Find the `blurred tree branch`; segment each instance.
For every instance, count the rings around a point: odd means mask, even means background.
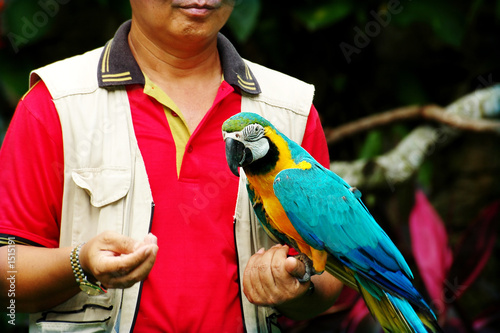
[[[479,119],[474,119],[455,114],[447,113],[445,108],[434,105],[429,105],[425,106],[411,106],[403,107],[377,114],[334,128],[329,128],[325,129],[327,142],[330,146],[348,137],[364,131],[398,122],[417,119],[432,120],[464,131],[485,132],[490,132],[500,134],[500,121]]]
[[[420,118],[439,122],[441,126],[435,127],[428,125],[419,126],[404,138],[395,148],[383,155],[368,159],[363,159],[350,162],[334,162],[330,163],[330,169],[342,177],[353,186],[365,188],[376,188],[384,186],[392,187],[410,178],[419,168],[428,156],[449,143],[463,131],[488,132],[500,134],[500,121],[486,118],[500,117],[500,84],[491,87],[478,90],[459,99],[445,108],[441,108],[433,105],[420,107],[412,106],[400,108],[365,118],[327,131],[327,140],[329,144],[335,143],[351,135],[391,123]]]

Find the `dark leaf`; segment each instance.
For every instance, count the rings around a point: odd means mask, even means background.
[[[360,297],[346,317],[342,324],[343,330],[348,333],[354,333],[357,329],[360,324],[364,318],[371,315],[362,297]]]
[[[480,213],[478,217],[467,229],[463,234],[454,252],[455,260],[448,275],[448,279],[457,289],[452,291],[458,299],[465,291],[477,278],[486,264],[490,257],[497,238],[497,225],[500,219],[500,199],[487,207]]]
[[[401,25],[406,26],[417,22],[429,25],[433,30],[436,36],[446,43],[455,46],[460,46],[466,27],[459,17],[460,8],[456,2],[448,1],[442,1],[438,2],[431,0],[420,0],[422,1],[407,2],[398,9],[397,15],[393,15],[394,21]]]
[[[353,289],[346,287],[344,288],[343,288],[341,293],[339,297],[335,303],[328,311],[329,313],[333,313],[343,311],[351,308],[354,306],[361,296],[358,292]]]
[[[294,11],[295,16],[299,19],[299,21],[307,27],[311,31],[326,27],[342,19],[351,13],[353,9],[353,3],[348,0],[338,0],[336,1],[332,1],[325,3],[312,6],[310,5]]]
[[[40,39],[50,30],[54,22],[54,17],[59,10],[59,4],[56,2],[52,4],[48,4],[44,2],[22,1],[12,1],[8,2],[2,15],[2,19],[4,20],[3,31],[8,42],[16,53],[23,47]]]
[[[261,0],[246,0],[244,1],[236,1],[234,9],[227,23],[232,32],[239,42],[243,42],[246,41],[253,31],[256,25],[260,11],[261,5]]]
[[[481,313],[478,317],[474,319],[473,324],[473,329],[479,332],[484,329],[488,327],[499,327],[500,321],[500,304],[496,304],[495,306],[492,306],[481,312]]]
[[[375,157],[382,153],[382,142],[383,138],[381,130],[371,130],[368,134],[362,147],[359,154],[359,159],[367,159]]]

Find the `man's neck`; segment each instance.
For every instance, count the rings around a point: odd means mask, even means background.
[[[215,76],[220,77],[221,73],[220,61],[217,49],[217,38],[204,43],[188,42],[184,43],[177,41],[165,45],[150,39],[138,28],[133,25],[128,37],[131,50],[138,63],[141,68],[150,79],[161,86],[161,81],[170,81],[181,85],[183,81],[198,80],[203,80]]]

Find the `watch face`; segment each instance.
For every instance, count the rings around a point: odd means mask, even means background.
[[[91,284],[87,282],[82,282],[80,285],[80,289],[90,296],[96,296],[104,293],[104,291],[102,289],[95,285]]]

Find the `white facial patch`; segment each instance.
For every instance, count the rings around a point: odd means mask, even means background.
[[[269,142],[265,137],[265,133],[264,129],[261,125],[257,124],[250,124],[241,131],[229,133],[225,132],[223,134],[224,140],[227,138],[231,138],[240,142],[244,144],[245,148],[249,148],[252,153],[253,161],[257,160],[265,156],[269,150]]]
[[[253,158],[253,161],[257,160],[265,156],[269,150],[269,144],[268,140],[263,137],[262,138],[256,141],[246,142],[244,142],[245,146],[251,150]]]

